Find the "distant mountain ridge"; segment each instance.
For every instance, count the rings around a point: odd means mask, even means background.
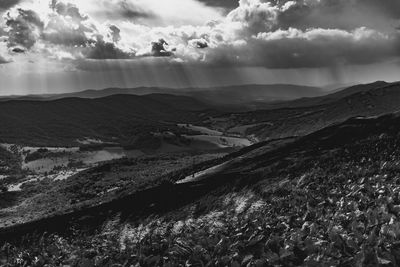
[[[109,88],[101,90],[87,90],[79,92],[60,94],[29,95],[25,96],[12,96],[0,97],[0,101],[16,100],[52,100],[75,97],[82,98],[100,98],[118,94],[135,95],[161,94],[178,95],[191,97],[203,102],[218,106],[255,106],[255,108],[262,104],[278,101],[286,101],[306,97],[314,97],[326,94],[322,89],[315,87],[297,85],[283,84],[273,84],[271,85],[244,85],[204,88],[184,88],[178,89],[154,87],[120,88]]]
[[[365,92],[371,90],[399,84],[399,82],[389,83],[383,81],[376,81],[376,82],[365,84],[361,84],[355,85],[328,93],[324,95],[315,97],[306,97],[293,100],[289,101],[280,102],[271,104],[266,108],[278,108],[287,107],[291,108],[315,106],[328,104],[338,100],[342,98],[348,97],[354,94]]]
[[[140,135],[173,130],[177,132],[182,132],[177,125],[186,123],[205,126],[211,129],[229,133],[235,136],[254,137],[261,141],[270,139],[305,135],[334,123],[338,123],[355,116],[374,116],[394,112],[400,109],[400,83],[375,82],[375,83],[354,86],[328,95],[270,104],[263,104],[258,107],[269,107],[252,111],[245,110],[233,111],[224,109],[224,105],[240,105],[237,103],[252,103],[247,101],[259,96],[259,91],[264,90],[262,86],[248,87],[222,88],[214,92],[196,91],[196,97],[156,93],[143,95],[117,94],[96,98],[88,98],[88,95],[120,92],[112,89],[101,91],[87,91],[79,93],[87,97],[80,97],[72,94],[54,97],[46,96],[39,100],[32,98],[0,101],[0,142],[7,143],[64,144],[69,145],[79,138],[89,137],[107,141],[117,140],[128,145]],[[299,87],[285,86],[287,94]],[[239,97],[248,94],[248,98],[244,99]],[[141,91],[149,93],[148,88]],[[223,104],[217,104],[220,100]],[[269,93],[273,93],[272,88]]]

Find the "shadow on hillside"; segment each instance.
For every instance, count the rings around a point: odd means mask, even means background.
[[[0,193],[0,209],[2,209],[14,206],[16,203],[18,199],[19,192],[3,192],[5,193]]]
[[[221,188],[227,184],[227,179],[233,178],[222,176],[220,177],[215,177],[211,180],[185,184],[175,184],[167,182],[149,189],[106,203],[93,207],[80,209],[66,214],[57,215],[28,223],[0,229],[0,239],[4,241],[18,241],[23,237],[30,234],[55,233],[62,234],[67,236],[71,234],[73,230],[79,229],[89,234],[93,233],[97,230],[109,219],[118,214],[122,221],[131,221],[152,214],[162,214],[179,208],[195,201],[199,199],[203,196]]]

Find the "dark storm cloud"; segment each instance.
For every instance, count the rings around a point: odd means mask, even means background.
[[[46,45],[50,45],[45,49],[54,55],[61,54],[65,51],[78,55],[85,56],[90,59],[126,59],[134,57],[135,53],[123,51],[115,45],[121,39],[119,27],[113,25],[109,27],[109,33],[105,35],[113,41],[106,41],[104,36],[100,34],[95,25],[88,21],[88,16],[81,13],[78,7],[72,4],[56,0],[52,0],[50,7],[55,13],[50,14],[45,25],[42,21],[38,14],[31,10],[18,9],[7,12],[6,23],[8,29],[5,33],[8,47],[12,53],[23,53],[32,48],[36,42],[41,41]]]
[[[277,20],[276,29],[286,29],[290,27],[305,29],[312,27],[348,29],[353,29],[357,27],[368,27],[382,30],[386,30],[393,27],[393,20],[400,19],[400,1],[396,0],[323,0],[318,1],[314,0],[303,0],[291,1],[287,0],[285,1],[272,1],[270,2],[282,7],[286,5],[285,10],[279,13]]]
[[[13,53],[24,53],[25,51],[25,50],[19,47],[16,47],[11,50]]]
[[[311,68],[326,67],[338,65],[361,65],[379,62],[399,54],[396,48],[396,44],[400,44],[398,40],[382,38],[376,38],[376,36],[365,36],[359,41],[355,38],[338,32],[324,33],[322,29],[320,34],[317,29],[314,33],[309,31],[308,34],[315,33],[315,39],[308,39],[302,36],[272,40],[260,40],[260,43],[255,43],[253,47],[255,52],[249,64],[258,64],[270,68]]]
[[[155,16],[148,10],[144,10],[138,6],[136,5],[131,4],[125,1],[123,1],[119,3],[119,6],[120,14],[124,17],[128,19],[145,18],[149,18]]]
[[[0,3],[0,11],[2,10],[6,10],[16,5],[21,1],[19,0],[1,0]]]
[[[166,46],[168,46],[168,43],[163,39],[159,39],[158,41],[154,42],[152,42],[151,47],[151,52],[150,56],[157,57],[169,57],[173,55],[174,49],[172,50],[167,50]]]
[[[83,15],[75,5],[56,0],[52,0],[50,7],[54,12],[49,17],[41,19],[41,15],[32,10],[25,9],[21,8],[9,10],[5,17],[6,31],[2,33],[7,37],[7,44],[9,48],[12,48],[12,52],[17,53],[21,53],[31,49],[38,41],[44,41],[52,44],[70,46],[86,46],[94,42],[86,35],[95,31],[91,25],[83,23],[89,18],[85,15]],[[46,24],[42,21],[47,20]]]
[[[196,43],[196,47],[202,49],[206,48],[208,47],[208,43],[203,41],[197,41]]]
[[[399,34],[393,32],[394,28],[387,28],[387,32],[371,27],[364,27],[362,19],[367,20],[367,12],[377,12],[376,16],[370,16],[369,21],[373,21],[372,26],[378,25],[374,19],[387,23],[387,19],[378,12],[387,12],[389,8],[377,11],[377,3],[372,0],[368,3],[355,0],[351,1],[337,0],[302,0],[294,1],[240,0],[240,6],[231,12],[224,21],[217,21],[209,24],[210,29],[206,31],[202,30],[198,32],[195,28],[183,28],[171,31],[167,29],[160,28],[161,36],[170,40],[171,45],[179,49],[170,49],[168,43],[163,39],[153,42],[148,52],[128,53],[120,50],[116,44],[121,40],[120,29],[116,26],[110,27],[109,39],[113,42],[98,42],[87,58],[106,59],[134,59],[146,57],[165,58],[172,57],[183,64],[196,65],[208,65],[229,67],[233,65],[244,66],[257,66],[269,68],[313,68],[334,66],[343,64],[358,65],[380,62],[400,55]],[[146,50],[143,46],[131,51],[141,51]],[[386,3],[396,4],[390,0]],[[349,14],[357,9],[357,13]],[[385,27],[390,24],[382,23]]]
[[[376,9],[386,14],[395,18],[400,18],[400,1],[396,0],[358,0],[357,3],[366,5]]]
[[[129,59],[135,56],[135,52],[126,52],[116,46],[116,44],[121,40],[120,29],[114,25],[109,26],[109,33],[106,35],[113,41],[106,41],[104,36],[99,33],[95,25],[87,23],[88,16],[81,13],[78,7],[72,4],[66,3],[59,1],[53,0],[52,8],[57,12],[59,16],[53,16],[48,24],[49,29],[43,33],[43,39],[54,44],[66,46],[77,46],[81,48],[84,56],[89,59],[99,60],[110,59]],[[74,23],[70,24],[67,20],[62,19],[59,17],[68,17],[73,19]]]
[[[213,24],[211,33],[202,36],[210,46],[202,60],[205,63],[227,66],[237,65],[258,66],[269,68],[313,68],[334,66],[339,64],[359,65],[379,62],[400,56],[400,34],[395,28],[392,18],[388,18],[389,7],[396,8],[399,3],[392,0],[380,1],[387,8],[378,8],[378,1],[368,0],[368,3],[360,0],[300,0],[296,1],[266,0],[241,0],[239,7],[228,14],[227,21],[221,24]],[[191,43],[196,48],[196,41]]]
[[[131,59],[154,58],[160,58],[165,57],[165,58],[174,56],[175,49],[167,49],[168,43],[162,38],[157,41],[151,43],[150,48],[150,52],[138,54],[134,51],[125,51],[116,46],[116,42],[108,42],[103,40],[102,36],[99,36],[94,46],[88,47],[88,48],[85,54],[87,59],[94,59],[98,60],[105,59]]]
[[[361,65],[380,62],[400,55],[400,36],[389,36],[370,30],[363,28],[358,29],[352,32],[348,32],[343,30],[319,29],[315,29],[304,31],[293,28],[287,31],[282,30],[280,31],[260,34],[255,38],[241,44],[237,44],[223,45],[211,51],[210,58],[212,58],[209,63],[221,66],[243,65],[248,66],[260,66],[268,68],[311,68],[326,67],[340,65]]]
[[[239,0],[198,0],[201,2],[206,4],[207,5],[217,7],[222,7],[228,9],[233,9],[239,6]]]
[[[114,43],[118,43],[121,39],[121,34],[120,36],[121,31],[117,26],[113,25],[112,24],[109,28],[111,32],[110,34],[112,39]]]
[[[378,12],[382,12],[389,16],[400,17],[400,2],[396,0],[266,0],[265,2],[270,2],[276,5],[282,6],[290,2],[294,2],[301,6],[306,6],[314,8],[320,8],[320,10],[326,9],[335,12],[342,11],[347,8],[362,9],[367,8],[371,8]]]
[[[231,67],[232,65],[247,66],[257,66],[269,68],[315,68],[343,64],[366,64],[378,62],[400,56],[400,32],[396,29],[400,22],[400,1],[396,0],[216,0],[197,0],[194,6],[220,14],[220,7],[231,10],[225,18],[221,17],[204,25],[169,24],[157,27],[151,22],[163,18],[159,11],[155,11],[160,5],[154,1],[150,2],[114,0],[98,2],[99,7],[90,14],[90,5],[80,7],[79,0],[72,4],[65,0],[52,0],[47,14],[43,15],[21,8],[12,8],[5,16],[6,28],[3,32],[3,40],[7,41],[10,52],[20,53],[30,50],[38,41],[41,44],[31,51],[36,52],[41,49],[55,58],[81,59],[85,58],[98,60],[107,59],[123,60],[127,59],[158,58],[195,66],[206,65]],[[149,45],[149,40],[154,40],[155,36],[160,39]],[[206,7],[198,2],[211,6],[219,8]],[[163,6],[166,12],[172,12]],[[101,19],[106,14],[106,20]],[[171,1],[176,4],[180,1]],[[83,10],[91,15],[85,14]]]
[[[31,10],[26,10],[18,8],[15,14],[8,13],[5,18],[8,29],[8,47],[22,47],[28,49],[32,48],[36,43],[40,33],[44,26],[44,24],[37,13]]]
[[[142,19],[148,19],[153,18],[156,16],[151,10],[145,9],[140,6],[128,1],[120,1],[114,0],[116,1],[103,1],[102,4],[105,9],[100,12],[109,19],[122,19],[130,21],[134,21]]]
[[[202,39],[193,39],[189,41],[189,44],[193,46],[194,47],[201,49],[208,48],[209,46],[206,40]]]
[[[88,19],[89,18],[85,15],[81,14],[78,7],[73,4],[69,3],[65,3],[61,1],[56,0],[52,0],[51,6],[53,10],[62,16],[68,16],[72,18],[73,19],[81,21]]]
[[[130,59],[135,57],[135,53],[133,52],[128,52],[124,51],[119,48],[113,43],[104,41],[102,36],[98,36],[96,42],[93,46],[88,48],[86,58],[89,59],[101,60],[104,59]]]

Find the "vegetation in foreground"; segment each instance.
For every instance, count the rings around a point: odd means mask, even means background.
[[[70,212],[83,207],[89,207],[139,191],[147,189],[173,179],[185,178],[178,175],[189,175],[193,170],[195,163],[197,168],[204,168],[204,166],[212,165],[215,160],[219,160],[225,154],[201,154],[179,153],[154,156],[150,156],[134,159],[125,158],[108,162],[79,173],[65,180],[58,180],[46,179],[24,183],[20,191],[0,193],[0,227],[9,226],[59,214]]]

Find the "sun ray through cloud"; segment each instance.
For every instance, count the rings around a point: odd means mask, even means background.
[[[54,66],[47,74],[52,75],[56,71],[61,75],[69,76],[71,72],[77,72],[75,76],[81,76],[82,84],[91,84],[85,77],[96,76],[95,72],[101,69],[106,73],[125,68],[124,72],[137,71],[143,66],[160,80],[168,80],[166,65],[180,73],[181,80],[172,86],[205,84],[214,78],[206,75],[208,69],[224,69],[226,73],[242,67],[241,80],[251,82],[253,75],[245,76],[245,68],[259,68],[270,73],[280,72],[282,77],[296,73],[309,73],[313,69],[316,77],[321,68],[329,72],[337,67],[356,69],[362,70],[364,65],[388,64],[399,57],[400,34],[397,28],[399,17],[393,10],[399,9],[397,2],[391,1],[383,7],[373,0],[365,2],[357,1],[351,5],[345,1],[292,1],[250,0],[209,2],[192,0],[181,3],[175,0],[162,1],[120,0],[107,1],[45,0],[23,0],[1,5],[2,19],[0,53],[0,64],[23,65],[27,62],[34,62],[42,76],[46,74],[45,65]],[[294,75],[292,80],[302,84],[301,75]],[[197,75],[202,76],[202,81],[197,77],[189,79],[184,77]],[[345,74],[336,79],[348,80]],[[382,74],[379,69],[375,69],[376,76]],[[85,75],[78,74],[84,67]],[[126,79],[128,87],[134,84]],[[176,11],[183,16],[176,17]],[[374,22],[370,19],[373,12]],[[32,67],[27,72],[36,70]],[[230,83],[227,78],[224,83]],[[360,80],[360,76],[353,79]]]

